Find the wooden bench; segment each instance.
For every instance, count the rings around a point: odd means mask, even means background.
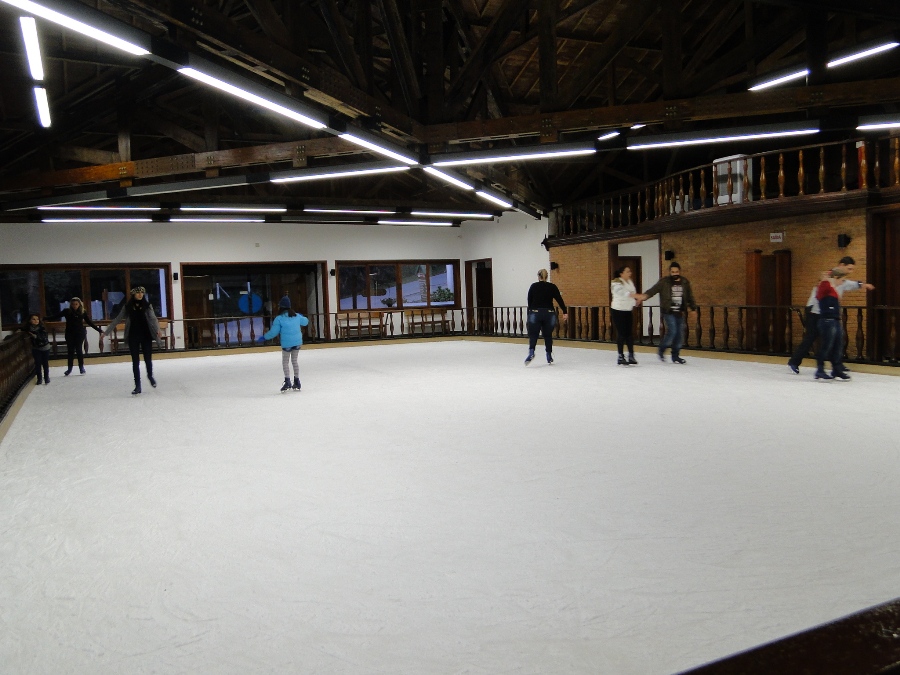
[[[382,337],[386,335],[386,327],[383,321],[383,313],[378,311],[358,310],[344,310],[336,313],[336,330],[338,339],[346,339],[352,337]]]
[[[162,349],[174,349],[175,341],[173,329],[174,325],[169,319],[158,319],[159,329],[159,341],[162,345]],[[121,350],[127,351],[128,347],[124,339],[125,323],[121,322],[117,324],[110,337],[110,352],[115,353]],[[101,336],[101,352],[103,349],[103,339]]]
[[[424,308],[422,309],[416,309],[404,310],[404,318],[406,325],[406,330],[407,334],[424,334],[428,333],[433,334],[437,333],[446,334],[450,333],[450,325],[445,308]]]

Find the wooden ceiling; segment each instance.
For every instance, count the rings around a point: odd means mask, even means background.
[[[597,130],[647,124],[643,134],[812,118],[831,120],[829,135],[854,135],[855,115],[894,112],[900,102],[900,48],[834,71],[823,66],[830,55],[870,40],[898,36],[900,4],[895,1],[599,0],[92,0],[83,3],[154,36],[157,43],[197,54],[354,125],[372,130],[417,156],[597,138]],[[0,82],[0,200],[8,206],[29,200],[108,189],[378,159],[332,135],[311,130],[201,85],[154,61],[130,56],[38,18],[38,26],[54,125],[49,130],[39,127],[16,9],[0,2],[0,58],[5,76]],[[704,149],[696,151],[610,152],[564,161],[521,162],[465,167],[460,174],[496,188],[537,209],[649,181],[677,169],[701,163],[732,150]],[[436,208],[485,207],[479,199],[414,170],[401,174],[283,185],[260,181],[227,189],[195,190],[156,198],[187,202],[251,201],[260,203],[429,206]],[[808,81],[762,92],[746,92],[752,78],[802,64],[812,69]]]

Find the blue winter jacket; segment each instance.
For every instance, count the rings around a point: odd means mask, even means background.
[[[263,336],[265,340],[269,340],[279,335],[281,336],[280,342],[283,350],[288,350],[302,345],[303,341],[301,328],[309,324],[309,319],[301,314],[297,314],[291,318],[286,311],[274,319],[271,329]]]

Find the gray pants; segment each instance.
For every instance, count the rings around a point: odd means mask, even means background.
[[[298,346],[293,348],[282,350],[282,362],[284,377],[289,380],[291,376],[290,374],[289,361],[291,366],[292,366],[294,379],[299,377],[299,371],[298,358],[300,347]]]

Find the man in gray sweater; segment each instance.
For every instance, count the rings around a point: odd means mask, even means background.
[[[659,293],[662,316],[665,327],[665,334],[658,348],[658,353],[660,360],[665,361],[665,350],[671,346],[673,363],[680,364],[687,362],[679,356],[683,342],[685,329],[685,309],[690,310],[691,316],[695,315],[697,307],[690,283],[687,279],[681,276],[681,269],[679,264],[674,261],[670,265],[668,277],[664,277],[642,294],[636,294],[634,298],[643,301]]]

